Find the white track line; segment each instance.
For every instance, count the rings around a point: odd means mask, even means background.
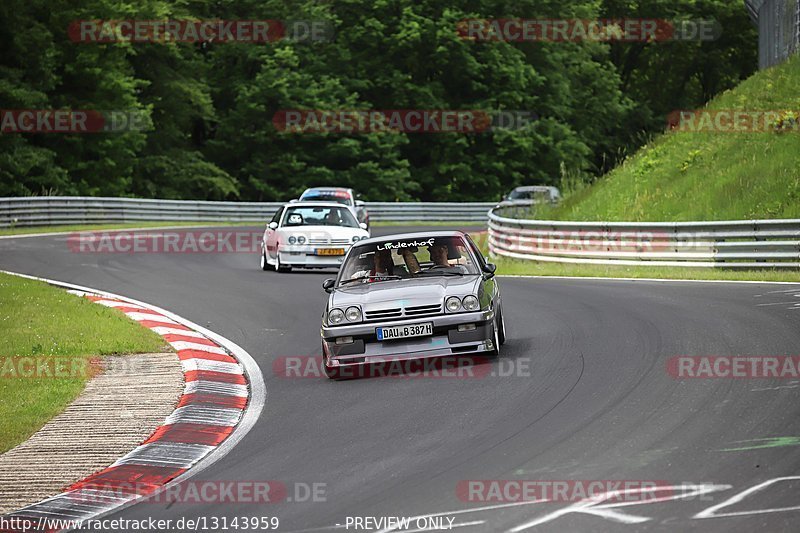
[[[517,278],[540,279],[577,280],[610,281],[638,281],[657,282],[680,283],[719,283],[742,284],[762,284],[785,285],[796,285],[800,286],[800,282],[768,281],[744,280],[705,280],[683,279],[642,278],[609,277],[573,276],[555,276],[533,275],[508,275],[498,274],[497,278]]]

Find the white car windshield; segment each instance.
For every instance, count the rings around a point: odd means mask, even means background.
[[[345,207],[297,206],[293,206],[288,208],[284,217],[283,227],[318,226],[335,226],[355,228],[359,227],[358,221],[354,217],[349,209]]]
[[[361,280],[365,282],[415,277],[436,276],[456,276],[478,274],[479,269],[469,251],[467,243],[461,237],[420,237],[415,239],[399,239],[355,246],[341,269],[340,285],[349,283],[354,280]]]

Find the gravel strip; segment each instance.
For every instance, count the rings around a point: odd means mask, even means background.
[[[172,413],[182,393],[184,384],[180,361],[175,353],[154,353],[115,357],[106,357],[103,361],[104,372],[91,379],[79,397],[60,414],[51,420],[28,440],[0,456],[0,515],[39,501],[62,492],[64,488],[111,464],[140,444]]]

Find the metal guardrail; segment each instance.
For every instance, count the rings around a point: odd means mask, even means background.
[[[634,265],[735,268],[800,268],[800,220],[769,220],[651,223],[611,222],[572,222],[518,219],[502,216],[502,209],[492,209],[489,213],[489,248],[491,254],[519,259],[549,262],[612,265]]]
[[[16,227],[157,221],[204,222],[251,222],[265,223],[284,202],[226,202],[84,197],[15,197],[11,198],[0,198],[0,227]],[[486,222],[487,210],[495,203],[412,203],[368,202],[367,207],[372,221],[464,221]]]

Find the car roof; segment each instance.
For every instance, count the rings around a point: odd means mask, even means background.
[[[351,207],[340,203],[331,201],[304,201],[302,202],[293,202],[285,203],[282,207],[298,207],[302,208],[317,207],[329,207],[344,208],[348,209]]]
[[[393,240],[416,239],[424,239],[442,237],[464,237],[466,233],[459,230],[439,230],[437,231],[403,233],[372,237],[360,241],[356,244],[359,246],[366,244],[378,243]]]
[[[334,192],[339,191],[350,192],[351,190],[350,188],[338,187],[309,187],[301,194],[305,194],[312,191],[327,192]]]
[[[536,186],[519,186],[512,190],[526,191],[545,190],[552,190],[557,188],[553,186],[544,186],[538,185]]]

